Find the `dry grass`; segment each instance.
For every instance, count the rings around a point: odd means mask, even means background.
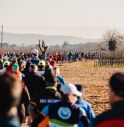
[[[113,67],[115,68],[107,67],[98,67],[94,68],[94,66],[93,62],[76,62],[74,63],[66,63],[62,66],[60,66],[61,71],[61,75],[64,76],[66,81],[71,83],[75,83],[84,84],[85,88],[85,93],[83,97],[85,99],[92,104],[93,108],[95,112],[95,114],[98,114],[105,110],[109,108],[108,97],[108,81],[111,75],[115,72],[119,71],[124,72],[124,68],[119,68]]]

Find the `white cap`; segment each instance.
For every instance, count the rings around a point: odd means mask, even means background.
[[[37,49],[33,49],[32,52],[34,54],[38,55],[38,50]]]
[[[71,93],[79,97],[83,95],[81,92],[79,92],[74,84],[65,84],[67,85],[62,85],[61,88],[61,92],[62,90],[63,94],[67,94]]]

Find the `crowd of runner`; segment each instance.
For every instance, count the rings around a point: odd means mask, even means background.
[[[114,74],[110,79],[109,85],[110,89],[110,103],[113,108],[109,110],[96,117],[93,111],[92,106],[88,102],[83,99],[83,93],[84,89],[82,84],[74,84],[66,82],[64,78],[61,75],[59,67],[55,63],[62,59],[61,53],[55,54],[50,54],[44,59],[40,54],[39,56],[38,50],[34,49],[31,54],[13,54],[15,53],[9,54],[1,54],[0,59],[0,127],[21,127],[25,123],[27,118],[30,118],[29,122],[29,126],[34,127],[124,127],[124,74],[120,73]],[[75,54],[74,60],[82,58],[82,53]],[[68,60],[73,60],[73,53],[70,52],[68,55]],[[93,54],[88,56],[92,59],[93,58]],[[57,59],[56,56],[60,56]]]
[[[70,52],[63,53],[61,52],[49,53],[46,55],[46,59],[47,58],[51,60],[55,60],[54,61],[63,63],[66,62],[73,62],[85,60],[92,60],[96,58],[97,56],[97,52],[77,52],[79,51],[75,52],[70,51]]]

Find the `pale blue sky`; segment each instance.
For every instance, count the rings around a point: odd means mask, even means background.
[[[124,0],[0,0],[0,25],[4,24],[5,28],[4,28],[6,32],[21,33],[34,33],[52,35],[69,35],[80,36],[86,38],[99,38],[104,32],[105,31],[111,29],[116,29],[123,33],[124,33]]]

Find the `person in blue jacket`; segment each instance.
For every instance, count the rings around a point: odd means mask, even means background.
[[[57,80],[61,85],[65,85],[66,83],[64,77],[63,78],[60,74],[60,69],[58,67],[54,67],[55,77],[56,75]]]
[[[82,107],[85,111],[89,120],[90,120],[90,123],[92,123],[95,117],[95,116],[94,112],[90,103],[80,97],[78,97],[78,99],[76,103],[77,105]],[[76,84],[77,90],[83,93],[84,91],[83,85],[80,84]],[[79,124],[80,126],[80,123]]]

